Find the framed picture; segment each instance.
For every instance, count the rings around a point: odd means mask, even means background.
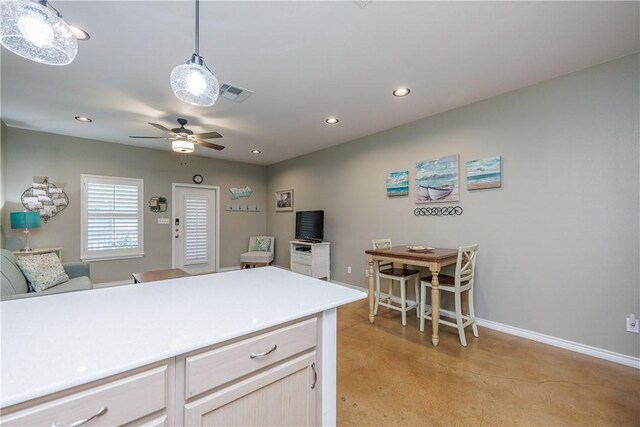
[[[459,200],[459,155],[452,155],[436,159],[423,161],[416,164],[416,203],[454,202]]]
[[[278,191],[275,193],[276,205],[276,211],[293,211],[293,190],[288,190]]]
[[[409,183],[408,179],[409,171],[399,171],[395,172],[389,172],[387,179],[387,196],[404,196],[408,195],[409,187]]]
[[[466,163],[467,177],[466,176],[468,190],[475,190],[495,188],[500,188],[502,183],[501,170],[501,157],[499,156],[487,158],[469,161]]]

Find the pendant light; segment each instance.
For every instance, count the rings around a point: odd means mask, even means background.
[[[50,65],[66,65],[72,62],[76,56],[78,48],[78,41],[69,25],[62,19],[62,15],[50,6],[46,0],[21,0],[17,1],[1,1],[0,43],[11,52],[30,60]]]
[[[212,106],[217,100],[219,93],[219,85],[218,81],[206,65],[203,59],[199,54],[199,0],[196,0],[195,46],[195,52],[190,59],[184,64],[176,66],[171,73],[170,79],[172,88],[175,96],[184,102],[198,106]]]

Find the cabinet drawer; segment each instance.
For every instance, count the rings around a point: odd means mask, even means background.
[[[317,334],[317,322],[316,317],[308,320],[247,339],[210,351],[186,358],[185,364],[186,370],[185,398],[187,399],[224,384],[230,381],[316,346]]]
[[[89,424],[93,427],[98,426],[109,426],[125,424],[165,408],[167,400],[167,366],[162,366],[144,372],[133,375],[62,398],[20,411],[2,418],[0,422],[1,426],[51,426],[56,425],[65,426],[93,416],[102,408],[106,408],[106,412],[92,420]]]
[[[291,264],[311,265],[312,261],[311,253],[304,253],[292,252],[291,257]]]
[[[311,266],[291,263],[291,271],[302,274],[306,275],[311,276],[311,272],[312,270]]]

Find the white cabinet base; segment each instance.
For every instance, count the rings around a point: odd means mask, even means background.
[[[330,242],[313,243],[298,241],[290,241],[290,267],[291,271],[316,278],[326,278],[327,281],[330,281]]]

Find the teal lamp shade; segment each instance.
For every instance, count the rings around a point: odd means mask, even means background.
[[[10,214],[11,226],[12,229],[21,229],[40,228],[41,225],[39,212],[13,212]]]

